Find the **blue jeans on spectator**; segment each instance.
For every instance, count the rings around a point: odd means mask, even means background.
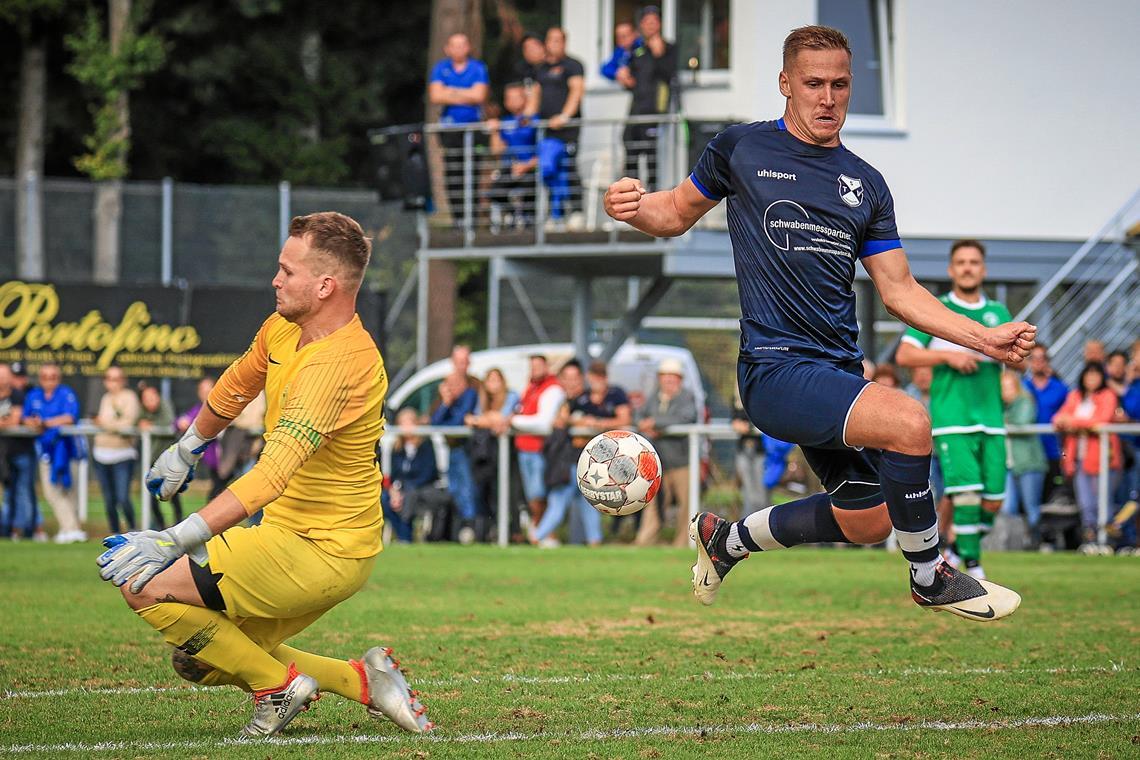
[[[404,543],[412,542],[412,525],[404,509],[398,512],[392,509],[389,491],[385,489],[382,493],[381,502],[385,522],[392,525],[397,541]],[[404,494],[405,498],[404,505],[406,509],[408,494]]]
[[[132,459],[112,464],[93,463],[93,468],[99,481],[104,498],[106,512],[110,533],[122,533],[119,517],[120,509],[129,530],[134,531],[136,527],[134,509],[129,497],[130,483],[136,461]]]
[[[585,500],[577,486],[577,465],[571,465],[569,482],[551,489],[548,495],[547,508],[535,531],[534,538],[540,541],[554,532],[564,520],[569,510],[573,509],[583,528],[587,544],[596,544],[602,542],[601,514]]]
[[[461,519],[467,521],[474,520],[479,513],[478,497],[472,473],[469,456],[465,446],[460,445],[450,448],[448,471],[448,489],[456,505]]]
[[[36,461],[34,453],[29,453],[9,455],[10,483],[5,490],[5,502],[9,509],[10,522],[7,526],[12,533],[21,533],[27,538],[32,537],[39,526],[38,506],[35,493]]]
[[[1046,474],[1045,472],[1029,472],[1015,476],[1011,470],[1007,476],[1006,495],[1001,512],[1008,516],[1016,516],[1021,508],[1025,515],[1029,528],[1034,530],[1040,523],[1040,500]]]
[[[1118,512],[1128,501],[1140,500],[1140,456],[1137,456],[1132,468],[1124,471],[1115,495],[1114,503]],[[1120,527],[1120,536],[1117,542],[1117,547],[1135,547],[1137,543],[1137,534],[1136,519],[1131,519]]]
[[[518,456],[518,461],[524,497],[527,502],[545,499],[547,496],[545,482],[545,459],[542,452],[531,452],[519,451]]]
[[[539,146],[539,166],[543,180],[550,193],[550,218],[555,219],[563,219],[565,208],[569,195],[570,174],[569,159],[565,142],[558,138],[543,138]]]
[[[1099,514],[1099,475],[1085,473],[1079,462],[1074,479],[1074,486],[1077,503],[1080,509],[1083,529],[1087,532],[1096,532],[1100,523]],[[1110,502],[1116,486],[1119,482],[1121,474],[1120,469],[1110,469],[1108,494]],[[1113,511],[1111,502],[1108,509],[1110,518]]]

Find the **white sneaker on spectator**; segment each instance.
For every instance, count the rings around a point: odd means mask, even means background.
[[[547,536],[537,542],[537,546],[542,549],[552,549],[559,548],[561,545],[560,541],[556,538],[552,536]]]
[[[50,539],[47,533],[41,529],[35,531],[32,540],[37,543],[48,543]]]
[[[567,226],[565,221],[560,218],[559,219],[551,218],[544,223],[544,230],[548,233],[562,233],[567,231]]]
[[[567,231],[576,232],[584,231],[586,228],[586,219],[584,213],[580,211],[575,211],[568,216],[566,222],[566,227]]]

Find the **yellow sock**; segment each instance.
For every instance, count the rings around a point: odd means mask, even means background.
[[[365,704],[368,702],[362,669],[359,670],[348,661],[335,659],[313,654],[281,644],[270,653],[277,661],[285,665],[295,662],[297,670],[316,679],[322,691],[329,691],[351,700]]]
[[[286,681],[288,668],[259,647],[222,613],[204,608],[178,603],[159,603],[136,611],[146,622],[161,632],[166,640],[207,665],[244,681],[253,690],[260,691],[280,686]]]

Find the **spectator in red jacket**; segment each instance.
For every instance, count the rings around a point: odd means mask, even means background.
[[[1119,398],[1106,385],[1106,375],[1102,363],[1090,362],[1082,369],[1077,388],[1070,392],[1064,404],[1053,418],[1053,424],[1060,431],[1068,434],[1065,439],[1062,466],[1065,474],[1073,477],[1077,501],[1081,512],[1086,544],[1095,544],[1098,524],[1098,497],[1100,453],[1100,438],[1096,433],[1100,426],[1114,421]],[[1119,437],[1114,434],[1109,436],[1109,475],[1112,481],[1119,478],[1122,465],[1122,457]],[[1110,481],[1109,494],[1113,491],[1115,483]]]

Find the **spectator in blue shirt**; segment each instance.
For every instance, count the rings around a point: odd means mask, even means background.
[[[472,541],[474,537],[474,521],[480,511],[469,455],[463,438],[449,436],[448,489],[456,505],[462,524],[460,530],[469,529]],[[467,381],[465,372],[456,372],[445,378],[439,387],[440,403],[429,420],[433,426],[463,426],[466,416],[474,412],[478,402],[477,389]]]
[[[30,390],[25,397],[23,416],[24,424],[37,432],[36,448],[43,491],[60,527],[55,539],[55,543],[72,543],[86,540],[87,536],[79,522],[75,488],[76,462],[84,456],[85,448],[82,438],[61,434],[60,427],[76,424],[80,414],[78,398],[72,389],[61,384],[61,369],[57,364],[49,363],[41,366],[38,374],[39,386]]]
[[[477,123],[481,120],[481,108],[487,99],[489,84],[487,69],[483,61],[470,58],[471,46],[468,38],[464,33],[450,35],[444,48],[446,58],[436,63],[429,78],[429,99],[432,104],[442,106],[440,120],[441,124],[458,125]],[[446,131],[439,134],[444,153],[445,183],[444,193],[447,197],[453,219],[459,219],[463,203],[464,131]]]
[[[1039,342],[1028,357],[1029,372],[1023,382],[1036,401],[1038,423],[1051,424],[1054,416],[1065,402],[1069,389],[1054,373],[1050,363],[1047,347]],[[1042,434],[1041,439],[1048,462],[1048,471],[1045,481],[1041,503],[1047,503],[1050,499],[1054,489],[1059,482],[1063,482],[1060,465],[1061,457],[1061,449],[1056,436],[1051,434]]]
[[[1117,540],[1118,549],[1125,547],[1135,547],[1137,543],[1136,515],[1140,501],[1140,436],[1121,436],[1133,448],[1132,466],[1123,473],[1116,502],[1121,505],[1108,528]],[[1140,341],[1133,344],[1131,360],[1126,369],[1123,391],[1120,397],[1120,408],[1131,421],[1140,421]]]
[[[620,22],[615,26],[614,33],[615,47],[611,56],[601,67],[601,74],[606,78],[619,84],[628,89],[632,89],[634,81],[628,69],[629,63],[635,50],[644,44],[631,22]]]
[[[524,85],[520,82],[507,84],[504,90],[504,107],[508,115],[501,120],[493,119],[487,122],[492,154],[499,157],[501,162],[492,174],[493,184],[490,191],[492,232],[496,232],[505,222],[507,226],[524,227],[533,216],[535,194],[535,172],[538,162],[536,147],[537,130],[532,121],[525,113],[527,96]]]
[[[412,519],[417,493],[420,489],[431,486],[438,477],[433,446],[422,437],[409,432],[417,424],[417,415],[414,409],[405,406],[396,416],[396,424],[400,434],[392,453],[391,466],[386,487],[381,496],[385,522],[392,525],[398,541],[405,543],[412,541]]]

